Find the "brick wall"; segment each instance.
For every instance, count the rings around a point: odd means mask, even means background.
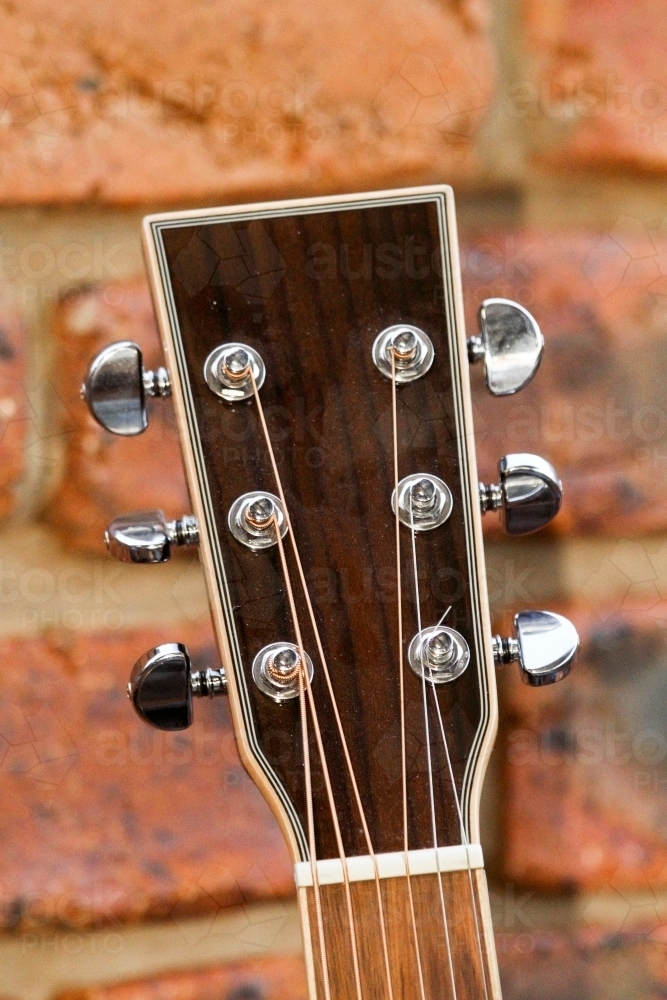
[[[473,396],[480,475],[488,479],[505,451],[539,451],[558,466],[566,490],[563,511],[548,533],[511,543],[486,524],[489,591],[498,624],[522,606],[564,608],[582,632],[583,652],[576,674],[555,689],[527,690],[507,671],[500,677],[501,731],[486,789],[484,835],[502,976],[507,1000],[660,997],[667,988],[667,642],[667,62],[664,49],[667,8],[656,0],[361,0],[355,3],[237,0],[208,3],[21,0],[0,10],[0,639],[4,698],[0,699],[0,990],[16,1000],[254,999],[304,996],[287,852],[267,809],[239,765],[224,705],[203,706],[198,725],[183,737],[158,739],[128,713],[122,685],[135,654],[158,640],[187,640],[203,664],[215,656],[199,565],[186,555],[157,570],[109,564],[101,547],[102,529],[117,513],[159,505],[174,516],[188,508],[171,408],[162,405],[145,439],[113,440],[88,419],[77,394],[86,361],[103,344],[123,336],[138,340],[152,364],[160,353],[140,254],[139,221],[145,210],[443,181],[457,191],[466,307],[471,327],[480,298],[490,294],[517,298],[536,314],[549,344],[539,377],[515,400],[491,400],[473,371]]]

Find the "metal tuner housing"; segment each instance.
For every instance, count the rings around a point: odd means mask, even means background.
[[[166,562],[170,559],[172,546],[192,546],[198,544],[199,536],[196,517],[189,515],[185,515],[179,519],[167,521],[162,510],[153,510],[145,512],[122,516],[113,520],[105,533],[105,543],[110,554],[119,561],[140,564],[153,564]]]
[[[144,370],[141,349],[135,342],[121,341],[106,346],[91,362],[80,392],[95,420],[108,431],[121,436],[133,436],[141,433],[147,428],[146,396],[163,398],[171,395],[171,385],[169,375],[165,368],[160,367],[155,372]]]
[[[479,484],[481,512],[498,511],[503,529],[510,535],[525,535],[539,530],[548,524],[559,512],[563,496],[562,484],[553,466],[547,461],[539,456],[527,453],[505,455],[500,461],[498,467],[500,482],[492,485]]]
[[[468,339],[468,356],[471,363],[484,361],[487,388],[495,396],[513,395],[529,383],[538,369],[544,348],[544,338],[534,317],[521,305],[510,300],[497,298],[483,300],[479,312],[479,336]]]
[[[572,623],[566,618],[556,613],[543,611],[523,611],[515,615],[513,622],[515,637],[503,638],[497,635],[492,639],[495,662],[499,665],[518,661],[523,681],[532,686],[540,686],[561,681],[570,671],[579,649],[579,636]]]
[[[178,642],[160,645],[148,651],[134,665],[128,686],[128,694],[136,711],[142,720],[159,729],[170,731],[187,729],[192,724],[192,697],[213,697],[226,694],[227,688],[224,669],[210,669],[203,671],[192,671],[190,656],[186,647]]]

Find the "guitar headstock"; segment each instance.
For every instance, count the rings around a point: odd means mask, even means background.
[[[192,721],[192,695],[228,693],[242,758],[280,819],[296,860],[362,856],[431,848],[445,846],[478,842],[479,794],[496,727],[495,664],[517,660],[527,682],[540,685],[565,677],[577,649],[577,636],[569,621],[542,611],[519,613],[512,638],[492,637],[487,604],[481,522],[483,513],[497,510],[507,533],[536,531],[557,514],[562,493],[557,474],[545,459],[525,454],[502,457],[497,484],[483,485],[477,479],[468,374],[468,363],[484,363],[488,390],[499,396],[515,393],[536,373],[544,342],[530,313],[505,299],[489,299],[481,306],[479,332],[465,340],[453,196],[446,186],[374,194],[162,215],[145,220],[146,251],[167,367],[146,373],[136,344],[111,345],[91,364],[85,394],[94,416],[116,433],[135,434],[146,429],[146,397],[173,395],[194,513],[169,524],[158,511],[118,519],[108,529],[111,553],[130,562],[161,562],[173,545],[199,543],[224,670],[192,673],[186,649],[176,642],[148,652],[135,666],[129,690],[140,715],[157,726],[181,729]]]

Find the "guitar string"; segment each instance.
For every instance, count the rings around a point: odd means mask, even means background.
[[[372,861],[380,927],[385,973],[387,981],[388,1000],[394,1000],[385,917],[378,865],[350,754],[321,639],[301,560],[291,526],[290,518],[272,450],[269,442],[269,451],[291,541],[292,549],[318,652],[340,739],[353,792],[363,831],[368,853]],[[265,437],[268,441],[268,434],[260,401],[259,410]],[[255,396],[259,396],[255,386]]]
[[[423,974],[410,873],[407,798],[407,773],[405,707],[405,693],[403,635],[400,527],[398,501],[398,445],[397,422],[397,390],[395,352],[391,349],[392,419],[395,512],[395,527],[398,633],[400,708],[403,824],[405,865],[413,938],[421,996],[422,1000],[426,1000]]]
[[[433,699],[435,703],[451,783],[459,822],[461,837],[466,851],[467,870],[473,910],[477,943],[483,982],[485,1000],[488,1000],[488,991],[481,936],[479,925],[476,900],[474,892],[469,849],[469,842],[463,819],[459,796],[454,777],[450,753],[439,702],[435,685],[431,684]],[[416,544],[411,503],[411,519],[413,554],[418,621],[418,629],[421,633],[421,611]],[[439,627],[452,609],[451,604],[441,617],[436,626]],[[425,686],[425,679],[422,675],[423,685]],[[422,661],[422,673],[423,675],[423,659]]]
[[[326,661],[309,594],[306,587],[300,560],[297,555],[297,560],[317,647],[333,708],[351,782],[369,854],[372,860],[379,916],[385,973],[387,978],[388,1000],[394,1000],[389,958],[389,954],[378,864],[371,840],[370,833],[363,808],[345,736]]]
[[[301,728],[304,762],[304,777],[306,792],[307,824],[316,916],[325,1000],[331,1000],[331,996],[319,881],[316,859],[316,850],[314,828],[313,803],[307,712],[304,693],[304,660],[300,629],[295,606],[277,518],[274,513],[272,520],[275,524],[276,535],[279,540],[279,550],[294,629],[302,668],[298,673]]]
[[[450,779],[452,785],[459,821],[461,837],[466,850],[467,870],[470,892],[480,964],[482,975],[485,1000],[488,1000],[488,989],[485,964],[483,954],[483,948],[478,916],[476,896],[474,890],[469,848],[469,842],[464,822],[458,793],[454,777],[450,754],[441,711],[435,687],[432,684],[434,699],[444,746]]]
[[[330,811],[335,817],[335,805],[316,711],[309,677],[305,665],[305,657],[292,589],[282,540],[276,515],[271,518],[275,527],[286,586],[296,634],[299,653],[301,659],[300,686],[305,688],[313,721],[313,726],[322,768]],[[338,850],[343,866],[346,900],[352,949],[353,966],[358,1000],[362,1000],[360,977],[357,950],[356,931],[352,907],[349,881],[341,836],[337,821],[334,818],[334,827]],[[314,833],[313,835],[313,845],[310,858],[314,858]],[[311,860],[311,870],[313,865]]]
[[[348,868],[342,840],[330,778],[322,741],[318,718],[309,678],[304,668],[305,687],[313,720],[313,724],[334,831],[343,871],[350,938],[351,938],[354,975],[358,1000],[362,1000],[361,986],[354,915],[352,907]],[[281,480],[256,383],[251,367],[248,367],[259,416],[286,522],[291,539],[292,548],[299,565],[300,561]],[[279,529],[276,533],[283,563],[283,571],[297,634],[300,640],[300,633],[289,573],[284,555],[284,550]],[[314,872],[314,886],[316,879],[316,865],[313,833],[313,844],[311,848],[311,866]],[[305,663],[302,646],[299,646],[302,668]]]
[[[428,701],[426,687],[426,682],[422,647],[420,652],[421,678],[428,774],[433,843],[435,853],[441,909],[446,942],[449,971],[453,996],[453,1000],[457,1000],[457,992],[455,979],[449,930],[438,847],[432,760],[430,741],[430,725],[428,715]],[[410,493],[410,523],[417,619],[417,625],[418,635],[422,632],[421,612],[416,543],[416,536],[412,496]],[[398,510],[398,494],[396,505]]]

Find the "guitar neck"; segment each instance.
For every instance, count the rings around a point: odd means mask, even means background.
[[[444,864],[461,863],[463,858],[446,859],[441,849],[441,871],[383,877],[389,869],[405,867],[404,854],[352,860],[364,863],[356,871],[350,862],[347,885],[338,871],[338,881],[329,881],[325,870],[322,885],[301,885],[298,890],[310,996],[346,1000],[356,1000],[359,996],[400,1000],[434,1000],[451,997],[462,1000],[500,1000],[501,994],[493,937],[487,885],[483,867],[467,866],[458,870],[442,871]],[[435,867],[424,855],[436,852],[410,852],[411,869]],[[468,851],[475,856],[475,844]]]

